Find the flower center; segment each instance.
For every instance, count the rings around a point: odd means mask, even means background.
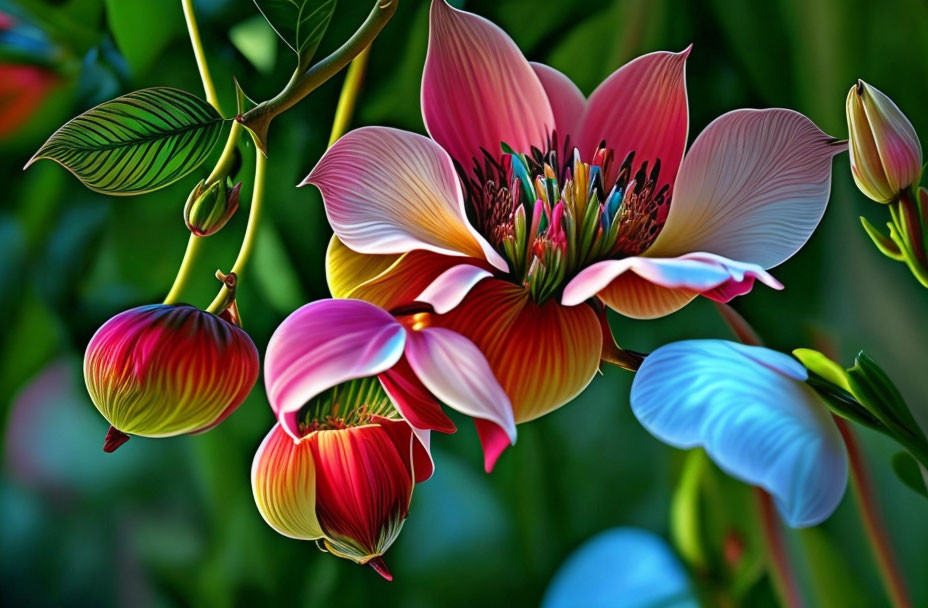
[[[597,261],[639,255],[653,243],[665,222],[670,203],[669,185],[658,187],[660,160],[637,162],[633,151],[617,166],[613,162],[613,151],[603,142],[588,162],[584,162],[576,148],[571,150],[567,141],[559,152],[556,133],[551,135],[546,152],[533,147],[530,154],[517,153],[504,143],[501,162],[485,151],[483,159],[475,159],[472,175],[461,173],[472,218],[479,231],[509,262],[513,281],[526,287],[536,301],[543,302],[555,294],[582,269]]]
[[[299,414],[299,430],[302,436],[316,431],[345,429],[373,423],[375,417],[398,419],[399,415],[376,376],[348,381],[338,385],[316,396],[302,408]]]

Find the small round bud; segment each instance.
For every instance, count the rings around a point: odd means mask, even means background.
[[[185,222],[188,228],[194,235],[202,237],[211,235],[219,231],[237,211],[239,203],[240,182],[228,190],[224,180],[220,179],[205,187],[205,181],[201,180],[191,193],[185,205],[184,212]]]
[[[162,437],[205,431],[220,423],[244,401],[256,382],[259,370],[258,352],[247,333],[217,316],[188,305],[159,305],[141,306],[118,314],[101,326],[88,345],[84,362],[84,375],[89,394],[96,407],[112,426],[105,445],[106,451],[113,451],[131,435]]]

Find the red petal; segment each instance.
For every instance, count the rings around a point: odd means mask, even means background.
[[[372,557],[381,555],[395,539],[406,516],[413,486],[409,471],[409,447],[401,454],[394,440],[395,429],[387,429],[379,424],[348,429],[319,431],[304,441],[310,441],[316,472],[316,514],[326,537],[326,545],[332,553],[364,563]]]
[[[453,421],[444,413],[434,397],[422,384],[415,375],[404,356],[394,367],[379,375],[381,383],[402,415],[412,426],[422,429],[433,430],[444,433],[453,433],[457,430]]]

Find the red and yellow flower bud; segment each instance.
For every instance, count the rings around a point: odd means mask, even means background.
[[[228,190],[223,179],[219,179],[208,186],[204,188],[205,180],[201,180],[190,194],[184,208],[184,217],[187,227],[194,235],[202,237],[209,236],[219,231],[237,211],[239,203],[240,182]]]
[[[108,320],[95,334],[88,345],[84,362],[84,376],[92,401],[112,426],[103,450],[113,451],[131,435],[158,437],[203,432],[220,423],[244,401],[256,382],[259,370],[258,352],[246,332],[217,316],[188,305],[148,305],[125,311]]]
[[[875,88],[860,80],[850,89],[846,102],[846,110],[850,142],[849,149],[852,174],[859,189],[868,197],[878,202],[887,203],[896,200],[902,192],[918,185],[922,169],[922,152],[918,137],[911,123],[890,98]]]
[[[374,379],[347,384],[349,397],[377,394],[377,403],[351,406],[336,398],[307,406],[307,414],[301,413],[301,428],[306,433],[296,442],[278,423],[267,435],[255,456],[252,469],[252,486],[257,507],[268,524],[278,532],[291,538],[320,541],[331,554],[371,566],[388,580],[393,580],[382,557],[397,537],[405,520],[415,481],[413,450],[419,447],[410,426],[404,420],[385,416],[392,407]]]

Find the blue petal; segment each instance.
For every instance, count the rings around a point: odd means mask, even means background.
[[[763,488],[773,495],[784,518],[793,528],[815,525],[829,517],[841,500],[847,483],[847,459],[842,439],[826,406],[812,389],[804,383],[807,373],[801,364],[787,355],[767,349],[717,340],[694,340],[674,343],[657,349],[645,359],[633,382],[630,399],[634,413],[647,430],[664,442],[680,448],[703,447],[718,466],[736,478]]]
[[[542,604],[543,608],[571,608],[580,606],[591,608],[641,608],[659,606],[663,608],[695,608],[699,605],[694,598],[685,570],[662,538],[650,532],[634,528],[615,528],[600,533],[586,542],[570,555],[555,574],[547,590]]]

